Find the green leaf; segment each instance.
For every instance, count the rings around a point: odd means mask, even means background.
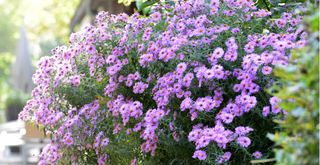
[[[158,2],[157,0],[148,0],[144,2],[143,0],[139,0],[135,3],[137,4],[137,8],[142,11],[143,10],[146,8],[151,6]]]

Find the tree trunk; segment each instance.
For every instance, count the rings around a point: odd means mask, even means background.
[[[121,4],[118,4],[118,0],[81,0],[80,4],[78,6],[72,19],[70,23],[70,32],[73,32],[76,25],[80,24],[83,19],[87,14],[90,18],[92,24],[93,23],[95,16],[99,11],[103,10],[108,12],[111,14],[116,14],[123,13],[132,14],[134,11],[134,4],[130,4],[132,5],[127,7]]]

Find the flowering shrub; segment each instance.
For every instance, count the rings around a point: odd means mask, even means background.
[[[70,36],[70,45],[57,47],[52,52],[53,56],[42,58],[33,79],[36,86],[32,93],[32,97],[20,114],[21,119],[43,125],[52,138],[52,142],[42,152],[39,164],[64,163],[107,164],[214,164],[233,163],[240,164],[247,163],[251,160],[270,156],[273,143],[266,138],[267,132],[274,132],[276,125],[272,122],[273,118],[282,116],[285,111],[279,108],[280,99],[269,94],[264,90],[272,84],[276,78],[271,72],[276,65],[287,65],[290,49],[303,46],[305,42],[305,36],[301,29],[296,27],[301,20],[300,16],[286,12],[279,18],[272,18],[272,13],[262,9],[257,9],[252,0],[213,0],[209,2],[201,0],[190,0],[188,1],[178,1],[172,6],[157,7],[150,17],[140,17],[137,13],[130,16],[124,14],[112,15],[102,12],[97,15],[95,26],[88,26]]]

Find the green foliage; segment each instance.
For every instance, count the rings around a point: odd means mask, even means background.
[[[121,3],[125,5],[126,6],[127,6],[131,5],[134,1],[137,9],[137,10],[141,12],[146,15],[150,14],[152,7],[154,7],[156,5],[163,5],[167,4],[172,5],[175,3],[171,0],[162,1],[160,0],[118,0],[118,3]]]
[[[9,52],[13,53],[15,48],[16,40],[18,37],[18,30],[20,26],[24,26],[28,32],[28,36],[30,41],[37,42],[51,40],[53,39],[66,42],[68,38],[69,31],[68,27],[72,16],[80,0],[69,0],[62,3],[58,0],[49,1],[27,0],[2,0],[0,3],[0,33],[1,37],[0,46],[0,52]]]
[[[57,93],[63,98],[68,101],[69,104],[75,107],[81,107],[84,105],[89,103],[103,95],[102,91],[105,86],[105,83],[99,82],[97,81],[93,82],[92,79],[87,78],[83,78],[81,84],[77,87],[75,87],[69,84],[61,87],[56,90],[56,94]],[[94,84],[96,85],[91,85]]]
[[[306,18],[305,23],[306,28],[309,33],[309,45],[299,50],[294,50],[292,56],[292,64],[285,68],[275,70],[276,75],[280,77],[284,86],[282,87],[275,87],[272,89],[279,91],[276,95],[284,100],[282,107],[288,111],[288,116],[284,121],[280,121],[283,130],[274,134],[270,134],[269,137],[274,140],[279,148],[275,149],[277,164],[282,165],[314,165],[319,164],[319,118],[319,38],[319,9],[311,8],[311,12],[310,16]]]
[[[273,13],[276,12],[280,13],[284,11],[290,6],[297,6],[297,5],[305,2],[308,0],[257,0],[256,2],[256,6],[260,7],[258,8],[263,8],[273,12]]]
[[[159,2],[158,0],[137,0],[136,3],[137,8],[139,11],[143,11],[144,14],[145,12],[145,14],[150,12],[150,10],[151,6]]]
[[[18,119],[18,115],[19,113],[23,108],[26,103],[27,100],[30,96],[24,93],[19,91],[12,90],[6,95],[8,95],[5,101],[6,119],[7,121],[16,120]]]
[[[15,91],[16,92],[11,92],[7,98],[6,101],[6,108],[8,108],[8,106],[15,105],[21,107],[22,109],[28,97],[24,93]]]
[[[17,1],[13,1],[9,4],[4,3],[6,2],[0,2],[0,27],[0,34],[1,38],[0,43],[0,52],[12,52],[13,48],[14,49],[16,41],[16,39],[14,35],[17,30],[18,30],[17,26],[17,22],[18,16],[16,12],[14,12],[15,8],[18,4]]]
[[[5,101],[8,96],[8,94],[10,91],[9,81],[10,67],[13,61],[13,58],[10,53],[1,53],[0,56],[0,110],[5,108]]]
[[[122,4],[126,6],[130,6],[131,4],[132,3],[136,0],[118,0],[118,3]]]

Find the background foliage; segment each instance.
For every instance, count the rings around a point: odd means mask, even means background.
[[[0,34],[1,38],[0,43],[0,110],[6,109],[9,104],[18,104],[25,101],[29,94],[25,94],[21,92],[13,90],[11,83],[12,83],[11,76],[11,66],[15,60],[15,53],[17,41],[19,37],[19,28],[24,27],[27,32],[28,38],[30,42],[29,44],[33,60],[33,63],[43,55],[47,55],[53,47],[62,42],[67,42],[69,33],[69,29],[68,26],[72,16],[80,0],[70,0],[62,2],[58,0],[13,0],[0,0]]]
[[[319,164],[319,84],[319,8],[312,4],[309,8],[309,15],[305,20],[305,27],[309,34],[309,42],[307,46],[298,50],[294,50],[292,54],[291,63],[288,67],[275,70],[275,74],[281,78],[282,87],[277,86],[272,89],[278,91],[279,91],[276,95],[285,101],[282,104],[282,108],[288,110],[288,115],[285,121],[279,121],[283,131],[268,136],[274,140],[279,148],[275,149],[277,164],[282,165],[314,165]]]

